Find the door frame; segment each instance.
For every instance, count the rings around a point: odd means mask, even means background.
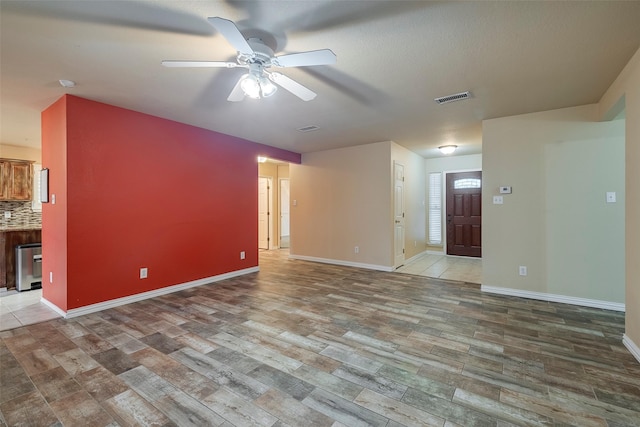
[[[449,256],[456,256],[454,255],[447,255],[447,243],[448,245],[447,236],[447,225],[446,221],[447,203],[447,174],[470,172],[482,172],[482,168],[474,168],[470,169],[460,169],[443,171],[442,173],[443,175],[441,184],[442,186],[442,190],[441,192],[443,199],[441,216],[442,238],[442,250],[444,255]],[[481,190],[484,191],[484,180],[483,178],[482,186]]]
[[[272,225],[273,211],[273,178],[269,176],[258,175],[258,187],[260,179],[267,179],[267,222],[267,250],[270,250],[274,248],[274,244],[272,236],[273,224]],[[260,239],[258,234],[258,249],[266,249],[260,247]],[[258,201],[258,221],[259,219],[260,209],[259,200]]]
[[[291,244],[291,209],[290,186],[291,184],[289,176],[285,178],[278,178],[278,218],[278,247],[281,248],[282,232],[282,182],[286,180],[289,184],[289,201],[288,205],[289,209],[289,243],[287,248],[290,248]]]
[[[406,169],[405,165],[397,161],[393,161],[392,170],[393,179],[392,183],[393,193],[393,238],[393,265],[395,269],[403,265],[406,261],[405,253],[406,239],[405,202],[405,185],[404,187],[406,173]],[[396,166],[400,166],[402,169],[402,198],[401,203],[402,217],[398,220],[396,217]],[[396,225],[400,221],[402,232],[402,260],[400,261],[396,254],[398,253],[396,234]]]

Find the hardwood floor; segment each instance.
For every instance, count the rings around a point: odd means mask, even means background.
[[[0,414],[5,425],[113,426],[118,425],[197,426],[461,426],[562,425],[619,427],[640,425],[640,365],[620,342],[625,325],[623,313],[480,293],[478,285],[284,259],[278,251],[262,252],[260,272],[68,320],[60,319],[0,332]]]

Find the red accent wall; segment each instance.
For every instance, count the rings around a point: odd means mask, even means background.
[[[52,182],[51,192],[56,192],[57,203],[43,211],[43,274],[54,271],[54,285],[45,286],[44,296],[64,310],[71,309],[251,267],[258,266],[257,233],[257,156],[262,155],[300,164],[300,155],[215,132],[80,98],[66,95],[43,113],[43,167],[49,167],[51,176],[66,176],[66,182]],[[66,140],[64,146],[50,134],[66,126]],[[58,272],[63,266],[66,254],[66,284],[62,275],[58,284]],[[55,289],[66,286],[66,304],[58,303],[64,296]],[[148,279],[139,279],[140,267],[148,268]],[[66,242],[51,238],[62,233],[66,225]],[[66,221],[62,222],[63,205],[66,205]],[[66,105],[66,114],[61,114],[59,104]],[[240,260],[240,251],[246,251],[246,259]],[[44,148],[50,139],[56,142],[50,147]],[[52,232],[48,227],[61,227]]]

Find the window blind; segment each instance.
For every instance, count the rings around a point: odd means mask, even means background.
[[[436,245],[442,244],[442,174],[439,172],[429,174],[429,203],[428,207],[429,235],[429,244]]]

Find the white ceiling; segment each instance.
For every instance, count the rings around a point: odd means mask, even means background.
[[[392,140],[426,157],[438,157],[437,146],[453,142],[460,147],[458,154],[481,153],[481,120],[597,102],[640,45],[640,1],[487,1],[459,2],[397,1],[183,1],[10,1],[0,1],[1,143],[40,147],[40,112],[65,93],[135,110],[302,153],[345,146]],[[211,15],[233,20],[245,36],[257,36],[277,45],[277,54],[329,48],[338,56],[337,65],[280,70],[319,94],[315,100],[304,102],[282,89],[270,98],[233,103],[225,100],[243,69],[165,68],[159,64],[165,59],[234,61],[235,51],[206,21]],[[432,99],[470,89],[473,98],[439,106]],[[77,81],[75,89],[61,88],[59,78]],[[303,134],[295,129],[312,124],[321,129]]]

